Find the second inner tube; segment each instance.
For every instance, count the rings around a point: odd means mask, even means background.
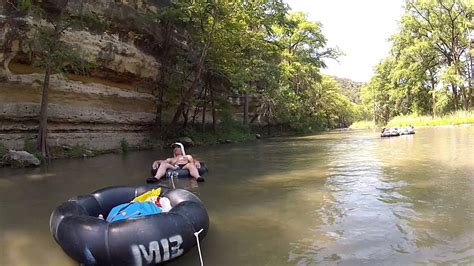
[[[177,174],[177,177],[180,178],[186,178],[191,177],[189,171],[186,169],[178,169],[176,170],[168,169],[165,174],[164,178],[169,178],[173,176],[173,174]],[[201,166],[202,167],[198,168],[199,175],[201,176],[205,175],[208,171],[206,164],[201,162]],[[153,169],[152,167],[151,172],[152,177],[154,177],[157,171],[157,169]]]

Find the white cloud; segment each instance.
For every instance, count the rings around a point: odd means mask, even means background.
[[[328,47],[338,46],[346,55],[339,58],[339,63],[334,61],[327,61],[328,68],[322,71],[328,74],[351,79],[357,81],[368,81],[372,75],[374,66],[381,60],[388,55],[390,47],[388,39],[391,35],[397,32],[398,26],[398,22],[403,12],[403,0],[359,0],[355,1],[347,0],[284,0],[289,4],[293,11],[301,11],[307,13],[310,20],[315,21],[320,21],[323,25],[323,32],[328,40]]]

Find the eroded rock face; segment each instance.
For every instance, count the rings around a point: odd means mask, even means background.
[[[157,76],[159,67],[159,63],[151,56],[141,52],[138,48],[131,44],[120,41],[117,35],[110,35],[106,33],[99,35],[95,35],[85,31],[69,31],[64,34],[63,39],[66,42],[72,44],[77,44],[80,50],[84,52],[85,57],[90,61],[100,65],[100,68],[107,69],[118,74],[120,73],[135,76],[139,79],[149,79],[154,80]]]
[[[99,34],[93,34],[84,30],[70,30],[65,31],[61,39],[70,45],[97,69],[108,72],[109,76],[100,76],[103,78],[118,79],[113,76],[118,76],[122,75],[126,77],[128,82],[135,82],[139,80],[145,80],[154,81],[158,75],[159,63],[154,57],[143,52],[127,40],[121,40],[117,34],[110,34],[106,32]],[[28,39],[34,38],[33,25],[50,25],[45,21],[35,21],[30,18],[9,18],[0,16],[0,60],[2,72],[10,73],[9,67],[11,62],[15,62],[15,58],[23,59],[30,53]]]
[[[132,146],[144,146],[155,118],[156,102],[153,92],[155,80],[158,75],[159,63],[154,57],[142,51],[128,39],[121,39],[118,35],[106,33],[96,34],[83,30],[67,29],[61,40],[73,45],[83,54],[83,58],[93,63],[95,67],[90,76],[60,75],[55,74],[51,76],[49,94],[48,116],[49,140],[50,145],[84,145],[89,148],[100,150],[116,149],[120,147],[120,142],[123,138]],[[44,77],[40,69],[34,68],[28,57],[27,39],[32,37],[32,24],[47,24],[47,21],[35,21],[30,18],[9,18],[0,14],[0,143],[11,149],[21,149],[26,139],[34,139],[37,132],[42,86]],[[106,11],[114,1],[104,0],[100,1],[83,1],[92,6],[96,4]],[[145,7],[144,1],[135,1],[140,4]]]

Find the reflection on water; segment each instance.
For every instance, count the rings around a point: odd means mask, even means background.
[[[210,230],[202,245],[205,265],[308,265],[341,263],[346,264],[391,264],[400,265],[422,263],[474,264],[474,178],[474,127],[455,127],[451,128],[419,129],[416,135],[382,139],[375,133],[366,131],[330,133],[302,138],[282,138],[247,144],[224,145],[190,150],[196,157],[205,161],[210,168],[205,184],[189,180],[177,180],[176,185],[193,191],[203,200],[210,215]],[[113,185],[140,185],[146,177],[153,159],[167,157],[165,152],[136,152],[124,157],[117,155],[108,155],[86,160],[56,161],[46,169],[0,169],[0,265],[75,265],[53,241],[48,229],[49,215],[55,206],[66,199],[79,194],[85,194],[102,187]],[[197,250],[193,250],[171,265],[199,265]]]

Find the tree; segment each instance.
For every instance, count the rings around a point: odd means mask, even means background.
[[[421,42],[426,42],[438,55],[443,65],[441,78],[446,84],[450,84],[453,95],[455,109],[459,108],[459,102],[461,99],[463,108],[467,110],[470,104],[471,90],[467,89],[468,85],[469,67],[469,35],[473,27],[474,4],[468,0],[406,0],[406,13],[402,20],[402,31],[407,31],[414,38]]]
[[[187,120],[187,115],[185,114],[186,108],[189,108],[189,104],[194,97],[194,93],[197,88],[199,80],[200,81],[208,51],[212,43],[217,23],[221,19],[220,10],[218,3],[211,0],[207,1],[199,2],[186,6],[188,11],[187,18],[191,20],[198,19],[200,27],[200,34],[199,35],[202,47],[195,65],[193,77],[190,86],[182,93],[180,101],[177,107],[171,123],[174,128],[178,123],[179,118],[182,114]],[[195,23],[190,25],[196,25]],[[194,28],[196,31],[198,28]]]
[[[399,110],[396,107],[396,101],[400,99],[400,94],[396,91],[397,85],[391,78],[391,73],[394,68],[395,61],[393,57],[388,57],[380,62],[375,68],[375,72],[367,85],[361,88],[361,96],[363,105],[368,109],[367,111],[373,115],[374,122],[377,124],[386,124],[391,117],[398,114]],[[401,105],[400,101],[398,101],[398,105]]]
[[[84,60],[76,48],[62,41],[61,37],[65,31],[69,27],[69,23],[63,18],[63,10],[60,6],[54,9],[50,9],[45,12],[45,9],[37,9],[33,11],[45,18],[48,23],[44,24],[35,25],[33,29],[34,33],[32,38],[27,41],[31,59],[35,66],[44,70],[44,75],[41,102],[40,108],[38,134],[37,141],[37,148],[46,159],[50,156],[47,142],[48,124],[47,126],[48,116],[48,101],[50,81],[51,75],[65,70],[77,73],[86,73],[91,64]],[[64,4],[63,8],[67,5],[67,0]]]
[[[459,0],[406,0],[406,9],[400,23],[400,31],[391,38],[393,42],[390,56],[383,61],[376,67],[374,75],[368,84],[362,91],[363,101],[366,106],[372,106],[374,119],[377,123],[385,123],[395,115],[412,113],[438,115],[439,111],[443,113],[462,108],[467,110],[472,104],[472,83],[470,79],[472,72],[469,61],[469,35],[473,26],[473,1]],[[451,97],[447,96],[444,91],[450,90]]]

